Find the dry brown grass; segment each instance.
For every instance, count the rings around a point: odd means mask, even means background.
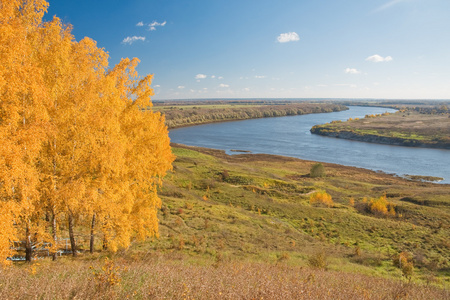
[[[102,268],[111,264],[100,260],[92,262],[84,261],[68,261],[56,264],[49,262],[31,266],[24,265],[0,270],[0,299],[177,299],[447,299],[450,295],[448,291],[429,286],[420,286],[404,282],[353,274],[292,266],[282,263],[275,264],[261,263],[224,262],[199,265],[186,263],[181,260],[169,260],[161,258],[133,260],[115,259],[112,275],[120,278],[120,283],[111,285],[107,283],[107,276],[98,276],[99,272],[108,275],[108,268]]]

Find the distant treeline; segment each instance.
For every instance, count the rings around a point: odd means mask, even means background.
[[[274,105],[253,105],[234,107],[208,108],[208,106],[203,106],[184,108],[172,107],[163,111],[166,118],[166,123],[169,128],[174,128],[178,127],[202,124],[222,121],[239,120],[270,117],[275,117],[299,115],[315,113],[321,113],[341,111],[349,109],[346,106],[337,104],[327,103],[300,103],[278,104]]]
[[[449,107],[446,105],[442,105],[438,106],[415,106],[417,107],[408,108],[408,110],[412,110],[418,112],[422,114],[448,114],[449,112]]]

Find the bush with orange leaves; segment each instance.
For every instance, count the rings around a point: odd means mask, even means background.
[[[401,269],[402,273],[402,274],[406,279],[410,280],[414,272],[413,258],[411,253],[409,253],[404,251],[396,255],[393,259],[393,265]]]
[[[330,195],[324,191],[320,190],[319,190],[310,195],[310,204],[322,204],[327,206],[328,207],[333,207],[334,205],[331,195]]]
[[[368,206],[369,209],[371,213],[377,214],[395,216],[396,214],[395,209],[395,205],[387,200],[386,195],[384,195],[378,198],[373,198],[369,201]]]

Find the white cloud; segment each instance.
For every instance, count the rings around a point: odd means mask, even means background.
[[[207,76],[208,75],[202,74],[197,74],[195,77],[195,79],[205,79]]]
[[[136,26],[140,27],[144,26],[144,23],[141,21],[137,23]]]
[[[388,62],[393,60],[394,59],[390,56],[383,57],[377,54],[370,56],[366,58],[366,61],[369,61],[377,63],[380,62]]]
[[[221,76],[219,76],[218,79],[223,79],[223,77]]]
[[[131,44],[139,40],[144,41],[145,41],[146,38],[141,36],[134,36],[130,37],[126,37],[122,42],[124,44]]]
[[[212,75],[211,78],[213,79],[217,76],[214,75]]]
[[[180,89],[184,89],[185,87],[186,86],[181,86],[181,85],[176,88]]]
[[[288,33],[283,33],[278,36],[277,39],[279,43],[284,43],[294,41],[298,41],[300,40],[299,35],[295,32],[290,32]]]
[[[379,12],[387,9],[398,3],[403,2],[406,0],[392,0],[388,2],[374,10],[373,12]]]
[[[257,79],[261,79],[266,78],[266,76],[262,76],[256,75],[255,78]]]
[[[251,89],[247,87],[243,89],[245,92],[249,92],[250,90]]]
[[[334,86],[339,86],[346,87],[355,88],[358,86],[355,84],[334,84]]]
[[[153,87],[158,88],[160,87],[160,85],[156,85]]]
[[[167,22],[165,21],[161,23],[160,23],[156,21],[151,22],[153,23],[148,24],[149,30],[152,31],[156,30],[156,27],[161,26],[161,27],[166,25]]]
[[[220,84],[219,87],[223,88],[227,88],[230,86],[227,84]]]
[[[354,68],[347,68],[343,71],[347,74],[359,74],[362,73],[358,70]]]

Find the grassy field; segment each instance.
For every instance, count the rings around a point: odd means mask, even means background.
[[[80,259],[62,258],[57,264],[45,259],[30,265],[17,263],[12,269],[0,270],[0,295],[1,299],[20,298],[128,298],[244,299],[396,299],[445,299],[449,297],[450,275],[450,186],[409,181],[389,175],[356,168],[324,163],[326,177],[311,178],[309,174],[314,162],[291,158],[259,154],[243,154],[228,156],[222,151],[175,145],[172,149],[177,156],[173,171],[166,178],[160,192],[163,203],[160,213],[160,238],[144,242],[135,242],[130,249],[111,255],[100,252],[93,255],[82,254]],[[394,206],[395,215],[378,213],[368,209],[371,198],[384,196]],[[311,194],[322,189],[332,196],[334,204],[329,206],[310,203]],[[402,251],[414,265],[413,270],[405,272],[396,264]],[[105,254],[111,259],[105,261]]]
[[[313,126],[312,132],[318,134],[329,136],[360,140],[371,142],[409,146],[417,146],[450,149],[450,113],[421,113],[411,110],[397,112],[393,114],[386,114],[375,116],[367,116],[363,119],[349,120],[346,122],[334,122],[322,125]]]
[[[293,261],[304,264],[310,255],[323,251],[329,252],[330,259],[336,261],[336,270],[355,269],[375,275],[397,276],[399,271],[392,267],[391,258],[403,250],[414,254],[419,279],[430,273],[449,281],[450,237],[448,230],[450,226],[450,186],[413,182],[389,175],[356,168],[324,163],[327,175],[323,178],[310,178],[308,174],[313,162],[277,156],[244,154],[229,157],[220,151],[179,148],[174,148],[177,157],[174,174],[170,175],[161,192],[164,202],[161,219],[161,238],[153,246],[155,250],[166,249],[182,244],[184,251],[237,258],[271,260],[286,252]],[[384,196],[395,205],[396,216],[386,217],[368,212],[363,199]],[[315,206],[309,203],[310,194],[319,190],[325,190],[333,197],[334,207]],[[357,248],[361,255],[354,255]],[[350,198],[355,202],[351,205]]]

